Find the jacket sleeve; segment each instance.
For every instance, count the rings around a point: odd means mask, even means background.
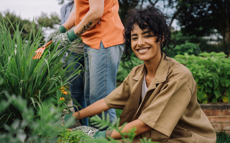
[[[130,96],[130,88],[128,82],[130,78],[130,74],[129,74],[122,83],[121,85],[114,90],[106,97],[105,96],[105,101],[108,107],[118,109],[123,109],[128,100]]]

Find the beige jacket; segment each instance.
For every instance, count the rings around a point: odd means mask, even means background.
[[[200,107],[199,103],[197,101],[197,85],[190,71],[184,66],[173,59],[163,55],[155,76],[149,87],[144,99],[140,101],[141,97],[142,83],[144,75],[146,71],[144,64],[134,67],[130,73],[119,87],[109,94],[105,99],[107,105],[112,108],[123,109],[123,111],[120,117],[120,123],[121,125],[126,122],[130,122],[138,119],[140,120],[152,128],[152,130],[135,137],[134,142],[139,142],[141,137],[142,138],[146,137],[147,139],[151,138],[153,141],[167,143],[216,143],[216,135],[212,126],[208,119]]]

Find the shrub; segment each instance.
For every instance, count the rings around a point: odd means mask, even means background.
[[[221,102],[230,102],[230,69],[229,71],[230,65],[230,58],[226,58],[227,56],[223,53],[217,53],[211,52],[213,53],[202,53],[198,56],[190,55],[186,54],[182,55],[177,55],[175,58],[177,61],[183,64],[191,71],[196,82],[198,87],[197,90],[198,101],[201,103],[214,102],[212,103]]]
[[[67,71],[68,68],[62,69],[63,64],[60,62],[67,49],[58,49],[52,45],[44,52],[40,60],[36,60],[32,59],[35,53],[36,49],[40,47],[41,45],[40,41],[42,37],[41,35],[41,31],[39,31],[38,35],[35,35],[31,32],[28,38],[27,37],[28,41],[22,40],[21,32],[18,26],[15,30],[14,35],[11,35],[8,27],[6,27],[4,22],[0,24],[0,76],[4,78],[2,85],[0,85],[0,91],[5,90],[12,94],[18,95],[27,100],[27,107],[33,106],[34,110],[36,110],[42,106],[42,102],[46,100],[51,98],[55,101],[57,106],[61,97],[69,93],[64,91],[64,90],[68,91],[65,86],[68,84],[68,80],[79,73],[79,70],[75,70],[72,75],[66,78],[66,74],[70,71]],[[17,118],[21,119],[21,114],[15,106],[10,106],[9,109],[4,111],[4,113],[0,114],[0,128],[2,127],[1,125],[6,122],[11,122]],[[2,94],[0,97],[0,101],[7,99],[7,97]],[[77,63],[72,63],[69,67],[76,64]],[[32,37],[37,40],[31,41]],[[60,88],[65,88],[61,90]],[[65,104],[65,102],[62,103]]]
[[[230,137],[228,133],[227,135],[224,131],[220,131],[222,132],[217,133],[217,139],[216,143],[229,143],[230,141]]]
[[[177,55],[184,55],[186,52],[188,55],[192,55],[193,54],[197,56],[200,54],[200,49],[198,45],[199,44],[197,44],[186,42],[185,44],[177,45],[173,50],[168,52],[167,55],[167,56],[171,57],[175,57]]]
[[[65,126],[61,126],[61,121],[60,119],[63,108],[56,108],[52,102],[53,101],[48,101],[43,103],[42,107],[38,109],[38,113],[35,113],[33,108],[31,107],[27,108],[27,101],[20,96],[10,95],[5,91],[0,93],[0,94],[4,94],[7,98],[7,100],[1,100],[0,103],[0,114],[5,112],[5,110],[9,110],[9,106],[14,106],[21,113],[22,117],[22,119],[18,118],[14,120],[11,124],[4,124],[4,132],[0,134],[0,138],[1,142],[6,143],[41,143],[45,143],[47,142],[52,143],[56,143],[58,138],[59,134],[66,131],[66,126],[67,126],[73,123],[74,119],[71,119],[66,122]]]

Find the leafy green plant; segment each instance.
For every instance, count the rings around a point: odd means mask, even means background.
[[[129,133],[123,133],[121,132],[124,127],[126,124],[127,123],[123,124],[121,128],[119,128],[119,123],[120,119],[118,118],[117,122],[115,121],[112,123],[110,123],[110,118],[108,113],[106,119],[105,116],[104,111],[102,114],[102,118],[101,118],[98,116],[97,115],[91,118],[92,124],[99,128],[100,129],[104,129],[102,128],[108,127],[108,130],[115,130],[121,134],[122,140],[125,143],[132,143],[135,136],[135,131],[136,129],[134,128],[129,131]],[[61,134],[58,140],[58,142],[72,143],[76,142],[83,143],[119,143],[119,141],[114,139],[110,137],[109,138],[108,140],[104,138],[101,138],[93,139],[87,135],[85,135],[82,131],[76,130],[72,131],[67,131]],[[153,142],[152,142],[150,138],[148,141],[145,137],[144,139],[141,139],[141,143],[155,143]]]
[[[222,132],[218,132],[217,135],[217,139],[216,143],[229,143],[230,142],[230,138],[229,134],[226,134],[225,131],[220,131]]]
[[[30,142],[37,143],[43,143],[47,142],[52,143],[56,143],[59,134],[66,131],[66,126],[68,126],[73,123],[74,119],[71,119],[66,122],[64,127],[61,125],[61,121],[60,119],[63,108],[64,107],[58,108],[54,105],[52,101],[43,102],[43,106],[39,109],[38,108],[38,113],[35,113],[33,108],[31,107],[27,108],[27,101],[20,96],[10,95],[5,91],[4,91],[0,93],[0,95],[3,94],[7,97],[7,100],[1,100],[0,103],[0,113],[4,113],[5,110],[9,110],[9,106],[14,106],[21,113],[22,119],[22,121],[20,118],[16,119],[10,124],[4,124],[4,129],[5,131],[0,134],[0,138],[1,142],[8,143],[32,143]]]
[[[73,63],[63,70],[63,63],[60,62],[67,49],[57,49],[57,45],[56,47],[52,45],[43,53],[41,59],[37,60],[31,59],[35,55],[35,51],[41,46],[40,40],[42,39],[41,32],[40,30],[36,36],[32,31],[28,36],[27,40],[22,40],[21,31],[18,25],[16,30],[15,28],[12,36],[9,30],[10,27],[6,27],[4,21],[0,23],[0,76],[4,79],[2,84],[0,86],[0,92],[4,90],[8,91],[10,95],[12,94],[19,95],[23,98],[28,101],[27,104],[28,107],[32,106],[35,111],[42,107],[43,101],[52,98],[53,102],[54,100],[57,107],[68,102],[65,99],[60,103],[60,98],[64,96],[66,92],[62,92],[60,88],[65,86],[68,84],[68,80],[72,78],[79,73],[79,69],[70,72],[73,72],[67,79],[66,76],[76,62],[71,62]],[[21,119],[21,112],[17,111],[19,110],[13,106],[9,106],[9,109],[4,111],[0,116],[0,129],[2,126],[6,121],[10,123],[17,118]],[[0,101],[8,99],[3,93],[0,97]],[[32,36],[34,40],[32,42]]]
[[[226,58],[227,56],[223,53],[217,53],[214,52],[210,53],[202,53],[198,56],[190,55],[186,54],[182,55],[177,55],[175,58],[177,61],[183,64],[191,71],[196,82],[198,87],[197,90],[198,101],[201,103],[214,102],[212,103],[221,102],[230,102],[230,70],[229,72],[230,64],[230,57]]]
[[[167,55],[167,56],[171,57],[175,57],[177,55],[184,55],[186,53],[189,55],[195,54],[194,55],[198,56],[200,53],[201,52],[199,47],[198,44],[197,44],[186,42],[185,44],[177,45],[176,46],[173,50],[168,52]]]

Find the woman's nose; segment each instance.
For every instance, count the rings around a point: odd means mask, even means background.
[[[143,38],[139,38],[138,41],[138,45],[140,46],[144,44],[144,42]]]

